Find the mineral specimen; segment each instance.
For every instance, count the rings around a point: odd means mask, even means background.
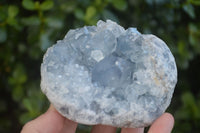
[[[41,86],[42,90],[46,95],[50,101],[62,115],[76,122],[86,124],[101,124],[110,125],[118,127],[144,127],[149,125],[164,112],[170,103],[177,80],[177,70],[174,58],[166,44],[162,40],[155,36],[150,34],[142,34],[134,28],[125,29],[111,20],[107,20],[106,22],[99,20],[96,26],[85,26],[85,27],[69,31],[63,40],[58,41],[56,44],[49,48],[44,56],[43,62],[41,66]]]

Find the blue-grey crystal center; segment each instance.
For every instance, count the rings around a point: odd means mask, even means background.
[[[124,56],[122,55],[118,55],[117,53],[113,53],[109,55],[95,65],[92,71],[92,82],[104,87],[111,87],[118,88],[125,87],[125,85],[129,84],[133,81],[132,79],[135,68],[135,64],[136,63],[132,62]]]

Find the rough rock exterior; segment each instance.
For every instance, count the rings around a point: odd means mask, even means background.
[[[174,58],[166,44],[160,39],[153,35],[145,35],[140,33],[134,28],[129,28],[126,30],[114,22],[108,20],[104,22],[100,20],[97,24],[97,26],[87,26],[82,28],[69,31],[63,40],[58,41],[56,44],[49,48],[44,56],[43,62],[41,66],[41,86],[42,90],[46,95],[50,101],[61,114],[69,119],[80,123],[93,125],[96,124],[102,124],[111,125],[119,127],[143,127],[149,125],[164,112],[170,103],[177,80],[177,70]]]

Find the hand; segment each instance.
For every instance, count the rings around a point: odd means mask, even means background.
[[[70,120],[60,115],[55,109],[52,105],[51,105],[47,112],[40,116],[34,120],[31,121],[26,124],[25,125],[22,130],[21,133],[75,133],[77,127],[77,123]],[[173,127],[174,123],[174,119],[172,115],[168,113],[165,113],[155,121],[151,126],[148,132],[149,133],[170,133]],[[116,133],[116,127],[109,126],[103,125],[96,125],[94,126],[93,127],[91,133]],[[121,133],[142,133],[144,132],[144,128],[122,128]]]

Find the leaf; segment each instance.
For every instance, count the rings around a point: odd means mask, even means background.
[[[15,80],[17,85],[18,84],[22,84],[26,82],[27,78],[27,76],[24,70],[24,67],[22,65],[18,65],[13,73],[13,78],[17,78]]]
[[[193,114],[191,115],[195,118],[200,118],[200,113],[199,115],[200,111],[200,110],[199,110],[195,101],[195,99],[192,93],[190,92],[186,92],[182,94],[182,101],[185,107],[185,108],[189,108],[189,111],[191,111],[190,114]]]
[[[25,112],[27,113],[23,113],[21,114],[19,119],[21,124],[25,124],[26,123],[32,119],[33,119],[31,115],[29,114],[31,113]]]
[[[7,32],[5,28],[0,28],[0,43],[5,42],[7,38]]]
[[[108,10],[104,10],[102,14],[104,19],[105,20],[109,19],[118,23],[119,21],[117,17],[116,15],[115,17],[115,14]]]
[[[195,33],[196,33],[198,29],[197,29],[196,25],[195,25],[191,23],[190,25],[189,23],[189,38],[190,44],[194,46],[195,45],[198,43],[196,38]]]
[[[22,99],[24,95],[24,91],[21,85],[15,85],[15,86],[12,90],[12,97],[16,102],[20,102]]]
[[[181,99],[182,97],[182,101],[184,105],[185,106],[187,106],[185,107],[192,105],[192,107],[195,103],[195,101],[193,95],[189,92],[185,92],[184,94],[183,92]]]
[[[85,18],[86,21],[90,21],[91,18],[95,16],[96,12],[96,8],[92,6],[91,6],[89,7],[88,7],[86,11]]]
[[[81,20],[85,19],[84,18],[84,12],[79,8],[77,8],[74,13],[76,18],[80,19]]]
[[[16,26],[17,24],[17,22],[15,18],[8,18],[7,21],[8,24],[12,26]]]
[[[115,8],[122,11],[126,9],[127,7],[127,2],[124,0],[112,0],[112,3]]]
[[[9,77],[9,83],[13,85],[13,86],[17,86],[21,85],[26,82],[27,78],[27,77],[26,73],[24,69],[25,69],[23,65],[19,63],[20,64],[16,64],[15,69],[13,71],[12,76]]]
[[[60,7],[62,10],[63,11],[66,13],[70,13],[74,11],[77,7],[75,6],[77,6],[77,2],[75,1],[66,1],[66,2],[61,4]]]
[[[25,18],[21,18],[21,22],[25,25],[32,26],[32,25],[36,25],[36,26],[40,24],[41,23],[39,17],[37,16],[32,16]]]
[[[190,23],[189,26],[189,40],[190,44],[196,53],[200,53],[200,30],[198,26],[199,25],[197,25],[194,23]]]
[[[43,10],[50,10],[54,5],[53,1],[51,0],[47,0],[43,2],[40,7],[42,11]]]
[[[183,8],[186,13],[192,18],[195,18],[196,17],[195,13],[194,8],[191,4],[186,4],[188,5],[184,5]]]
[[[40,9],[41,11],[40,6],[40,2],[39,1],[35,1],[34,5],[35,3],[35,9],[39,11]]]
[[[26,109],[30,112],[33,112],[34,110],[34,109],[31,102],[28,98],[24,98],[26,99],[23,99],[23,104]]]
[[[20,53],[25,53],[26,51],[26,45],[22,43],[20,44],[18,44],[18,49]]]
[[[7,8],[5,6],[3,7],[0,6],[0,23],[6,20],[7,18]]]
[[[195,5],[200,5],[200,0],[190,0],[190,4],[191,3]]]
[[[41,55],[40,51],[41,53],[41,49],[35,46],[36,47],[32,47],[32,49],[29,49],[28,53],[29,51],[29,57],[30,55],[32,59],[39,59],[40,55],[41,57],[40,53]],[[37,44],[32,43],[35,45]]]
[[[30,10],[34,10],[35,9],[35,5],[33,1],[31,0],[23,0],[22,3],[22,5],[25,9]]]
[[[185,43],[183,41],[179,41],[178,44],[178,50],[179,54],[183,56],[186,55],[187,52],[188,54]]]
[[[109,2],[107,3],[114,1],[112,0],[105,0],[105,2]]]
[[[46,51],[46,50],[52,43],[50,40],[48,35],[46,34],[42,34],[40,38],[40,42],[42,51]]]
[[[61,28],[63,26],[63,22],[62,18],[54,17],[50,17],[46,18],[46,21],[49,27],[56,28]]]
[[[11,18],[13,18],[18,14],[19,10],[17,6],[12,6],[12,5],[8,7],[8,16]]]

